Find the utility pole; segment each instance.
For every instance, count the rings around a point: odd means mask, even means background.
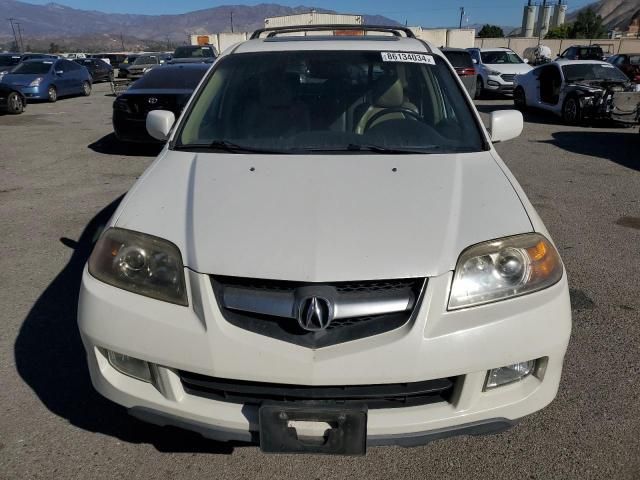
[[[20,53],[24,53],[24,45],[22,35],[22,31],[21,24],[17,22],[15,23],[16,25],[18,30],[18,34],[20,43]]]
[[[465,7],[460,7],[460,13],[459,28],[461,29],[462,27],[463,19],[465,12]]]
[[[233,18],[233,12],[231,9],[230,14],[230,21],[231,33],[235,32],[234,31]]]
[[[7,20],[10,22],[13,33],[14,39],[14,43],[16,47],[16,49],[19,49],[18,39],[17,38],[15,29],[13,21],[16,20],[13,18],[8,18]]]

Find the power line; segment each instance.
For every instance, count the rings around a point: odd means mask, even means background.
[[[14,25],[13,21],[16,19],[11,17],[6,19],[10,22],[13,33],[14,39],[14,43],[16,47],[16,49],[20,49],[18,42]]]

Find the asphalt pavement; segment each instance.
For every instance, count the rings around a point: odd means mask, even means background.
[[[640,473],[640,137],[637,128],[565,127],[554,116],[528,112],[522,137],[496,147],[523,187],[553,236],[568,270],[572,296],[574,326],[558,397],[549,407],[522,420],[515,428],[495,436],[454,438],[411,449],[380,447],[370,449],[366,457],[264,456],[256,447],[220,444],[182,430],[150,426],[128,416],[125,410],[100,397],[91,387],[75,319],[80,274],[99,224],[107,219],[121,197],[157,154],[158,148],[131,148],[118,144],[111,133],[111,102],[108,84],[96,85],[91,96],[30,105],[21,116],[0,116],[0,478],[17,479],[163,478],[253,479],[406,478],[435,479],[639,479]],[[490,99],[477,102],[483,116],[494,110],[511,108],[511,100]]]

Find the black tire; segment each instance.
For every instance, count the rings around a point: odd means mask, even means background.
[[[523,112],[527,110],[526,96],[524,90],[519,86],[514,92],[513,96],[514,104],[515,108]]]
[[[476,99],[480,99],[482,95],[484,87],[482,77],[478,76],[476,82],[476,89],[474,98]]]
[[[24,110],[24,103],[21,96],[16,92],[11,92],[8,96],[6,100],[7,104],[7,112],[10,114],[21,114]]]
[[[56,102],[58,98],[57,90],[55,86],[49,86],[48,91],[48,101],[52,103]]]
[[[82,85],[82,95],[85,96],[90,96],[91,94],[92,87],[90,82],[86,81],[84,81]]]
[[[565,101],[562,108],[562,117],[564,122],[569,125],[579,125],[582,121],[582,109],[580,105],[579,99],[575,96],[569,96]]]

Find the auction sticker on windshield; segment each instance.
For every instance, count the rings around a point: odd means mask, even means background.
[[[417,53],[395,52],[381,52],[383,62],[402,62],[435,65],[435,61],[433,57],[434,56]]]

